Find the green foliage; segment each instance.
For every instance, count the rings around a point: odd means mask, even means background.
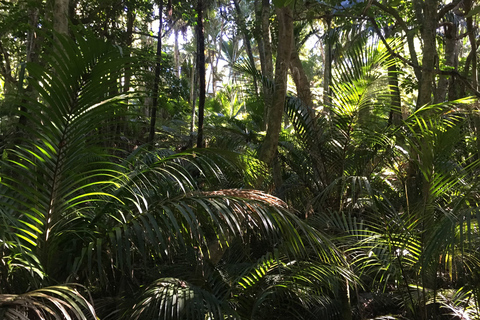
[[[131,101],[137,93],[121,94],[116,84],[126,65],[139,72],[135,77],[142,78],[143,68],[135,66],[135,57],[124,56],[121,49],[91,35],[87,37],[76,34],[74,39],[58,34],[46,58],[48,65],[28,64],[30,86],[34,87],[39,97],[26,100],[21,113],[27,120],[16,146],[6,151],[2,161],[1,189],[0,251],[1,255],[0,310],[5,317],[22,319],[33,313],[40,314],[46,319],[68,316],[78,319],[87,319],[93,316],[106,317],[140,318],[151,312],[165,316],[196,319],[209,315],[218,319],[247,307],[242,301],[232,302],[232,298],[244,290],[234,284],[231,288],[233,296],[225,294],[223,280],[217,284],[212,283],[221,272],[220,263],[231,244],[236,242],[248,247],[254,240],[262,243],[261,252],[267,254],[277,248],[290,259],[307,260],[310,255],[317,256],[330,271],[317,270],[319,278],[326,271],[333,283],[346,274],[339,272],[343,264],[342,257],[325,237],[292,214],[281,200],[260,191],[250,189],[266,171],[263,164],[251,157],[226,151],[208,149],[192,150],[179,153],[161,149],[151,152],[140,146],[125,159],[114,156],[118,150],[110,147],[103,127]],[[183,275],[177,276],[170,268],[178,263],[188,265]],[[92,294],[92,298],[77,288],[82,287],[71,282],[81,283]],[[314,301],[303,305],[298,297],[298,305],[306,309],[317,305]],[[125,296],[132,298],[125,303],[114,302]],[[283,283],[269,292],[284,291]],[[238,282],[239,274],[233,272],[230,277]],[[300,278],[291,278],[288,283],[300,283]],[[302,299],[311,295],[305,291]]]

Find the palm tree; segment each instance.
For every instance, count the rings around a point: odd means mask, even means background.
[[[207,315],[216,318],[232,315],[239,318],[246,307],[244,302],[253,303],[254,299],[237,299],[248,285],[247,274],[263,268],[257,261],[262,256],[272,264],[271,254],[278,251],[278,257],[270,273],[281,273],[294,262],[304,265],[313,254],[326,268],[299,268],[299,272],[316,275],[318,280],[327,279],[326,286],[349,274],[343,271],[343,259],[327,238],[298,219],[281,200],[259,191],[249,189],[265,171],[261,163],[241,154],[204,149],[175,154],[169,150],[148,151],[141,146],[125,159],[116,156],[115,141],[104,134],[112,116],[120,114],[135,93],[121,94],[117,87],[124,65],[138,71],[133,57],[123,55],[121,48],[90,36],[82,36],[77,32],[73,39],[58,34],[46,58],[46,67],[33,64],[28,65],[30,83],[39,94],[38,99],[27,100],[25,116],[28,120],[27,126],[22,127],[20,142],[5,152],[1,164],[1,186],[0,257],[1,261],[0,310],[6,319],[94,318],[99,315],[102,319],[137,318],[153,312],[159,317],[198,319]],[[242,255],[248,266],[227,271],[227,257],[235,255],[234,244],[255,250]],[[298,306],[308,296],[315,297],[321,291],[304,290],[297,300]],[[280,282],[302,285],[299,278],[273,278]],[[270,304],[281,310],[283,300],[273,299]],[[260,306],[266,299],[251,294]],[[302,305],[305,309],[321,304],[311,302]],[[284,290],[285,285],[277,285],[278,290]],[[131,79],[142,78],[134,74]]]
[[[284,184],[279,191],[282,198],[288,203],[298,207],[303,206],[311,225],[327,230],[332,236],[332,241],[344,251],[354,273],[360,277],[361,286],[354,287],[352,302],[356,301],[360,306],[357,311],[358,318],[384,316],[381,306],[390,306],[386,312],[417,319],[437,318],[450,312],[459,313],[460,305],[478,318],[479,311],[471,301],[478,301],[478,278],[473,270],[479,268],[477,220],[478,194],[478,164],[469,131],[468,99],[421,108],[397,125],[388,122],[391,98],[386,75],[391,60],[385,52],[371,46],[363,46],[361,51],[354,45],[353,52],[345,53],[344,61],[337,64],[336,80],[332,86],[331,106],[323,106],[329,110],[316,119],[302,102],[292,96],[288,101],[287,110],[299,139],[283,141],[280,156],[285,163]],[[452,287],[459,292],[455,297],[451,291]]]

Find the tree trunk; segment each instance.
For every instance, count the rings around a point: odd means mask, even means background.
[[[265,139],[259,151],[259,159],[270,165],[271,165],[276,154],[284,109],[285,99],[287,91],[287,72],[290,61],[293,43],[293,19],[292,10],[288,7],[284,7],[276,10],[278,21],[278,41],[275,73],[273,102],[271,107],[268,110],[266,119],[267,123],[266,134]]]
[[[224,33],[225,23],[225,22],[222,14],[220,33],[218,37],[219,41],[218,42],[216,37],[214,43],[214,48],[216,49],[218,53],[216,57],[215,65],[213,70],[215,71],[214,76],[215,74],[214,83],[215,83],[218,78],[217,74],[219,61],[222,57],[222,41]],[[213,95],[215,98],[216,94],[216,86],[214,86],[213,89]],[[212,63],[212,68],[213,66],[213,61]],[[217,48],[218,45],[218,50]]]
[[[257,48],[259,55],[260,60],[260,64],[262,76],[266,76],[266,66],[265,43],[265,38],[262,32],[262,15],[263,9],[262,4],[259,0],[255,0],[255,29],[254,36],[257,43]],[[263,83],[262,89],[263,93],[265,99],[268,93],[267,88]]]
[[[133,29],[135,18],[135,13],[132,7],[127,7],[127,12],[126,35],[126,39],[127,37],[126,46],[127,48],[131,48],[133,41]],[[131,83],[132,73],[132,69],[129,64],[125,64],[123,93],[128,93],[130,89]],[[119,129],[121,125],[121,127],[124,135],[127,135],[129,121],[127,121],[126,115],[123,115],[118,123]],[[129,105],[128,99],[126,102],[126,109]],[[131,54],[130,49],[127,54],[130,56]],[[128,147],[128,144],[125,146]]]
[[[26,63],[38,63],[39,59],[39,54],[41,50],[41,40],[37,35],[39,20],[39,7],[33,7],[29,9],[29,29],[27,37],[26,52]],[[32,100],[37,94],[33,87],[29,85],[26,89],[23,88],[25,76],[25,65],[23,64],[20,69],[18,83],[18,90],[19,96],[30,97]],[[28,111],[26,107],[26,99],[23,97],[19,107],[23,113],[20,115],[18,124],[21,126],[27,126],[27,118],[25,115]],[[4,53],[5,58],[8,66],[8,57],[7,53]],[[8,88],[7,86],[8,82],[5,80],[5,87]],[[20,127],[17,127],[17,131],[19,131]],[[9,65],[9,72],[11,70]]]
[[[260,23],[261,30],[259,39],[260,39],[259,45],[262,73],[264,79],[263,82],[264,108],[264,118],[268,119],[268,111],[271,107],[273,103],[273,89],[270,84],[273,83],[274,70],[273,67],[273,58],[270,33],[270,24],[269,20],[270,16],[270,4],[269,0],[262,0],[261,6]],[[266,119],[264,124],[265,128],[266,128]]]
[[[325,39],[325,52],[324,73],[323,102],[325,106],[330,105],[330,84],[331,80],[332,58],[332,42],[331,31],[332,33],[331,26],[331,17],[327,15],[326,20],[327,30],[326,32],[327,36]]]
[[[161,0],[158,2],[159,10],[159,24],[157,44],[155,74],[153,90],[152,94],[153,100],[151,111],[150,128],[149,139],[150,147],[153,148],[154,144],[156,125],[156,121],[158,105],[159,85],[160,79],[161,63],[162,59],[161,55],[162,47],[162,29],[163,21],[162,17],[163,11],[163,1]]]
[[[453,70],[457,71],[458,65],[458,48],[459,42],[457,36],[458,24],[454,21],[450,23],[446,23],[445,27],[445,40],[444,44],[445,50],[445,65],[452,68]],[[441,76],[437,87],[437,91],[435,97],[435,103],[440,103],[446,100],[453,100],[456,98],[455,89],[455,80],[453,76]],[[448,98],[446,97],[448,92]]]
[[[239,5],[238,0],[233,0],[235,8],[237,12],[237,23],[241,30],[243,34],[245,45],[245,46],[250,63],[252,68],[255,69],[255,59],[254,59],[252,50],[251,45],[251,41],[249,33],[247,29],[243,15],[243,14]],[[256,74],[253,75],[253,80],[255,95],[258,96],[258,88],[257,83]]]
[[[388,68],[388,77],[389,87],[391,98],[391,104],[390,108],[388,124],[396,126],[401,123],[402,117],[401,99],[398,80],[398,68],[396,62],[392,61],[392,64]],[[394,60],[395,58],[391,57],[390,59]]]
[[[310,84],[304,69],[298,53],[298,49],[293,45],[292,48],[290,64],[290,72],[294,81],[296,87],[298,99],[299,97],[307,107],[310,107],[307,109],[313,112],[313,105],[312,96],[310,88]],[[316,117],[311,113],[312,119]]]
[[[178,27],[174,26],[174,57],[175,73],[178,79],[179,77],[180,79],[180,56],[178,40],[178,35],[179,31]]]
[[[419,108],[424,105],[432,103],[432,97],[435,73],[434,71],[435,67],[436,51],[436,31],[438,23],[437,20],[437,16],[438,0],[425,0],[423,7],[422,26],[421,35],[423,42],[423,48],[422,71],[421,79],[419,85],[419,89],[417,103],[416,107]]]
[[[196,115],[195,108],[196,110],[196,83],[197,85],[196,76],[196,68],[195,57],[192,58],[191,80],[190,100],[192,109],[191,116],[190,137],[189,148],[192,148],[194,144],[195,121]]]
[[[205,48],[204,31],[203,20],[204,0],[197,0],[197,24],[196,28],[197,40],[197,71],[199,79],[199,93],[198,116],[198,128],[197,143],[197,147],[200,148],[204,147],[203,128],[204,117],[205,95]]]
[[[471,51],[469,56],[471,56],[471,80],[472,86],[474,90],[478,90],[477,57],[477,50],[476,33],[473,24],[473,17],[471,16],[466,18],[467,22],[467,32],[469,36],[469,40],[471,47]],[[480,160],[480,139],[477,138],[480,133],[480,117],[478,113],[474,112],[473,124],[474,124],[475,131],[477,134],[476,144],[477,146],[477,153],[476,158]],[[473,6],[473,0],[465,0],[464,3],[466,13],[470,12]],[[477,110],[479,106],[478,100],[475,104]],[[467,73],[468,75],[468,68]]]
[[[54,2],[53,21],[53,25],[54,31],[55,31],[61,34],[68,34],[68,26],[69,4],[69,0],[55,0]]]
[[[471,62],[472,70],[471,68],[472,85],[475,90],[477,90],[478,84],[477,58],[476,52],[477,50],[477,45],[476,41],[475,28],[473,25],[473,17],[471,16],[466,18],[467,26],[467,32],[469,36],[469,40],[471,47]],[[464,0],[465,9],[466,13],[470,12],[472,8],[472,0]]]
[[[135,19],[135,13],[133,10],[133,8],[129,7],[127,12],[127,23],[126,28],[127,26],[126,34],[127,38],[127,42],[126,44],[127,48],[130,48],[133,42],[133,27]],[[126,65],[125,69],[125,73],[124,77],[125,77],[123,92],[128,92],[130,88],[132,71],[129,65]]]

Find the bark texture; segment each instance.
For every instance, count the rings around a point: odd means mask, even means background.
[[[267,109],[267,126],[265,139],[259,151],[259,159],[270,165],[271,165],[276,154],[279,138],[284,110],[285,98],[287,91],[287,73],[290,62],[293,43],[293,23],[292,10],[288,7],[276,8],[278,23],[278,41],[276,62],[273,101],[271,107]]]
[[[260,23],[261,27],[261,38],[263,46],[259,46],[261,62],[262,66],[263,84],[263,90],[265,110],[265,119],[267,119],[267,115],[269,107],[273,104],[273,93],[274,89],[272,84],[274,75],[273,60],[270,32],[270,24],[269,20],[270,16],[270,5],[269,0],[262,0],[261,9],[261,19]],[[266,126],[266,120],[265,122],[265,128]]]
[[[306,74],[299,56],[298,50],[293,46],[291,55],[290,66],[290,72],[294,81],[297,91],[297,95],[303,102],[307,106],[311,109],[313,106],[312,96],[310,88],[310,83]]]
[[[416,9],[416,15],[421,17],[422,26],[421,35],[423,43],[422,73],[419,85],[419,91],[417,101],[417,108],[432,102],[432,97],[435,73],[435,60],[437,55],[436,48],[436,30],[438,25],[437,10],[439,2],[438,0],[425,0],[422,6],[423,15],[420,15],[418,11],[420,8]]]
[[[69,4],[69,0],[55,0],[54,2],[53,23],[54,31],[55,31],[61,34],[68,34],[68,24]]]

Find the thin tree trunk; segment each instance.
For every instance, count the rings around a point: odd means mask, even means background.
[[[458,26],[455,22],[445,24],[445,40],[444,44],[445,50],[445,65],[450,67],[457,72],[458,62],[458,46],[459,42],[457,38],[457,34]],[[447,98],[447,92],[448,94],[448,100],[454,100],[456,95],[454,85],[454,76],[441,76],[438,83],[437,90],[435,97],[435,103],[439,103],[445,101]]]
[[[262,71],[264,79],[263,83],[264,105],[264,118],[268,119],[269,108],[272,108],[274,92],[275,89],[270,85],[273,84],[274,78],[273,58],[271,41],[270,30],[270,0],[262,0],[261,11],[261,35],[263,46],[263,59],[261,55]],[[267,119],[264,124],[266,129],[267,123]]]
[[[264,36],[262,32],[262,4],[259,0],[255,0],[255,29],[254,36],[257,43],[257,48],[259,55],[260,60],[260,64],[262,76],[266,76],[266,65],[265,44],[265,40]],[[267,94],[267,88],[264,84],[262,87],[264,98],[264,100]]]
[[[179,77],[180,79],[180,56],[178,40],[178,36],[179,30],[177,26],[174,26],[174,57],[175,73],[178,79]]]
[[[327,30],[326,31],[327,36],[325,39],[325,52],[324,73],[323,102],[326,106],[330,104],[330,84],[331,80],[332,58],[332,53],[331,20],[332,18],[329,15],[326,19]]]
[[[5,95],[9,95],[11,91],[14,88],[16,81],[12,74],[12,70],[10,56],[7,50],[3,47],[1,41],[0,43],[0,72],[4,80],[4,84],[3,93]],[[27,43],[27,47],[30,42],[28,39]]]
[[[217,78],[216,74],[217,76],[218,66],[219,62],[222,57],[221,53],[222,51],[222,41],[224,32],[225,22],[224,24],[223,14],[221,20],[221,25],[219,37],[218,36],[219,41],[218,42],[216,37],[214,43],[214,48],[217,48],[217,44],[218,46],[218,53],[216,59],[214,68],[215,72],[215,77],[214,82]],[[216,84],[213,88],[213,92],[214,98],[216,95]],[[213,67],[213,62],[212,65]]]
[[[432,97],[435,73],[434,72],[435,67],[436,49],[436,40],[437,16],[438,0],[425,0],[423,7],[423,21],[421,33],[423,45],[422,73],[420,82],[417,103],[417,108],[432,102]]]
[[[204,117],[205,97],[205,48],[204,31],[203,20],[204,0],[197,0],[197,24],[196,28],[197,40],[197,71],[199,79],[199,94],[198,117],[198,128],[197,143],[197,147],[200,148],[204,147],[203,128]]]
[[[388,68],[388,77],[389,87],[391,98],[391,104],[390,108],[388,124],[396,126],[400,124],[402,119],[402,114],[401,99],[399,87],[398,76],[398,68],[396,62],[392,61],[390,66]],[[389,59],[393,60],[396,59],[392,57]]]
[[[310,88],[310,83],[304,69],[297,50],[293,44],[292,46],[292,50],[290,64],[290,72],[296,86],[298,99],[299,97],[307,107],[308,105],[310,111],[313,112],[313,107],[312,96]],[[312,119],[315,118],[314,114],[312,113]]]
[[[237,12],[237,22],[243,34],[245,45],[245,46],[250,63],[252,68],[255,69],[255,59],[254,59],[252,50],[251,45],[251,39],[245,23],[245,20],[239,4],[238,0],[233,0],[235,8]],[[253,75],[253,80],[255,95],[258,96],[258,88],[257,83],[256,74]]]
[[[389,115],[388,123],[389,127],[391,125],[397,126],[401,124],[402,118],[403,113],[401,105],[401,97],[398,78],[398,69],[397,62],[394,56],[389,55],[388,59],[389,63],[388,72],[388,78],[389,88],[391,99]],[[393,28],[384,27],[385,38],[391,37],[393,32]]]
[[[130,48],[133,42],[133,27],[135,19],[135,14],[132,8],[129,7],[127,12],[127,22],[126,26],[127,26],[126,34],[127,38],[127,42],[126,44],[127,48]],[[125,76],[123,92],[128,92],[130,88],[132,71],[129,65],[126,65],[125,69],[125,73],[124,78]]]
[[[191,79],[191,83],[190,98],[192,110],[191,115],[190,136],[190,138],[189,147],[192,148],[194,144],[194,138],[193,140],[195,130],[196,114],[195,110],[196,108],[196,82],[197,84],[196,77],[196,65],[195,61],[196,57],[194,56],[192,59]]]
[[[157,46],[155,72],[154,84],[152,93],[153,97],[153,101],[151,111],[150,127],[149,140],[150,148],[153,148],[154,146],[156,123],[158,104],[159,86],[160,78],[161,64],[162,56],[161,58],[162,44],[162,29],[163,21],[162,17],[163,11],[163,0],[158,1],[159,11],[159,24]]]
[[[271,41],[270,30],[270,4],[269,0],[262,0],[262,19],[261,23],[262,27],[262,35],[264,40],[265,64],[265,75],[269,80],[273,80],[274,73],[273,62],[273,57]]]
[[[279,134],[281,130],[282,117],[284,113],[284,107],[287,90],[287,72],[290,61],[293,44],[293,19],[292,10],[288,7],[276,8],[278,23],[278,40],[276,64],[275,75],[275,83],[273,101],[272,105],[267,114],[267,129],[265,139],[259,151],[259,159],[271,166],[275,157],[279,139]]]
[[[127,15],[126,34],[127,38],[126,47],[130,49],[132,45],[133,41],[133,27],[135,19],[135,13],[131,7],[127,7]],[[126,64],[125,68],[124,77],[124,81],[123,92],[126,93],[130,90],[132,73],[132,70],[129,64]],[[128,122],[125,114],[119,122],[118,126],[123,126],[121,130],[122,130],[124,135],[127,135],[129,120]],[[127,99],[126,104],[127,109],[130,103]],[[127,55],[131,54],[129,50]]]
[[[40,44],[41,40],[37,37],[37,33],[39,20],[39,7],[33,7],[29,9],[29,29],[27,37],[26,60],[27,63],[38,62],[39,58]],[[29,85],[25,90],[23,86],[25,71],[25,65],[21,65],[20,72],[18,82],[18,91],[20,96],[33,98],[36,94],[33,87]],[[28,111],[26,107],[26,100],[24,97],[20,103],[20,108],[22,112],[19,118],[19,126],[27,126],[27,118],[24,113],[27,113]],[[7,87],[7,80],[5,83],[5,87]],[[5,55],[6,60],[7,59],[8,55]],[[17,127],[18,132],[20,128]],[[9,71],[11,70],[9,67]]]

